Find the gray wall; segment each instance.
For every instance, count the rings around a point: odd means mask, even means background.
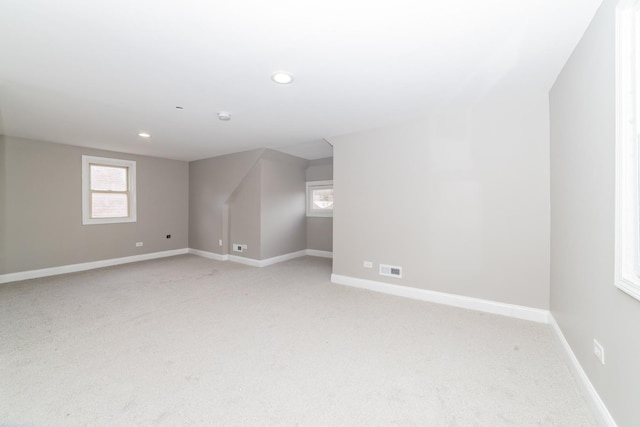
[[[6,178],[3,204],[6,217],[6,228],[3,243],[5,254],[1,274],[164,251],[188,247],[188,164],[184,162],[132,155],[15,138],[5,137],[3,171]],[[81,182],[81,158],[83,154],[137,161],[137,223],[92,225],[82,225]],[[143,240],[144,246],[139,248],[134,245]],[[172,238],[166,239],[168,233]]]
[[[261,259],[261,199],[262,195],[261,172],[261,163],[259,160],[248,172],[231,196],[228,201],[229,211],[228,221],[229,227],[229,245],[236,244],[242,244],[247,245],[247,249],[241,253],[233,252],[230,245],[228,248],[229,254],[241,256],[254,259]]]
[[[220,254],[226,254],[230,248],[230,242],[224,237],[223,216],[226,203],[241,182],[260,158],[264,150],[259,149],[249,151],[189,162],[189,244],[191,248]],[[223,239],[223,247],[218,245],[219,239]]]
[[[189,243],[191,248],[222,254],[230,254],[260,260],[306,249],[305,198],[305,170],[309,161],[268,149],[255,150],[196,161],[189,164]],[[247,250],[241,253],[233,252],[230,245],[235,243],[247,245]],[[224,239],[223,248],[218,245],[219,239]]]
[[[6,271],[5,253],[6,239],[5,235],[6,225],[6,167],[5,144],[5,137],[0,134],[0,272]],[[0,130],[2,129],[1,116],[0,114]]]
[[[637,401],[640,394],[640,332],[640,302],[614,287],[614,262],[615,114],[615,0],[605,0],[550,92],[551,152],[551,311],[585,371],[619,426],[640,426],[640,411]],[[593,355],[592,344],[594,337],[604,346],[607,364],[602,366]]]
[[[333,157],[309,160],[308,165],[306,171],[306,181],[312,181],[333,180]]]
[[[267,150],[260,161],[261,165],[261,260],[306,249],[307,245],[306,238],[305,181],[305,172],[308,161],[303,159],[271,150]]]
[[[231,242],[248,244],[248,250],[240,255],[251,258],[262,259],[306,249],[307,232],[304,209],[306,160],[265,149],[233,154],[189,163],[2,136],[0,140],[0,274],[10,273],[190,247],[221,254],[230,253]],[[81,225],[81,158],[82,154],[137,160],[138,221],[134,223],[94,225]],[[143,248],[134,247],[137,241],[144,241]],[[225,230],[225,206],[229,213]],[[219,239],[224,239],[224,246],[218,246]],[[172,239],[164,238],[171,233]]]
[[[307,248],[310,249],[332,252],[333,248],[333,217],[307,217]],[[310,160],[306,172],[306,181],[312,181],[333,180],[333,157],[320,159]]]
[[[334,188],[335,192],[333,272],[337,274],[545,309],[549,300],[549,139],[548,99],[545,95],[512,99],[494,100],[429,116],[418,121],[330,139],[334,147]],[[378,263],[403,266],[403,279],[387,278],[377,274]],[[363,268],[363,261],[373,261],[374,269]]]

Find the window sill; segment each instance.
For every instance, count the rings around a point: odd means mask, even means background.
[[[638,281],[633,281],[623,277],[618,277],[615,282],[616,287],[617,287],[624,292],[638,300],[640,300],[640,277]]]

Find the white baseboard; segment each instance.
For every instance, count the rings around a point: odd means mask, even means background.
[[[327,251],[317,250],[311,249],[307,249],[306,251],[306,255],[309,256],[328,258],[332,259],[333,257],[333,252]]]
[[[261,267],[263,266],[259,263],[262,261],[249,258],[243,257],[235,255],[229,255],[228,257],[228,261],[250,266],[255,267]]]
[[[200,256],[206,258],[213,259],[219,261],[225,261],[229,260],[229,255],[223,255],[211,252],[205,251],[189,248],[188,253]]]
[[[229,255],[229,260],[235,262],[255,267],[264,267],[278,263],[286,261],[307,255],[306,250],[303,250],[295,252],[286,254],[262,260],[257,260],[250,258],[243,257],[235,255]]]
[[[308,255],[328,258],[332,258],[332,252],[313,250],[307,249],[262,260],[258,260],[232,255],[222,255],[211,252],[188,248],[150,253],[125,257],[82,263],[4,274],[0,275],[0,284],[11,282],[64,274],[142,261],[185,254],[189,253],[203,257],[220,261],[232,261],[256,267],[263,267],[296,258]]]
[[[589,405],[596,416],[598,421],[601,426],[616,427],[617,425],[610,413],[583,369],[551,312],[549,315],[549,322],[557,337],[564,349],[570,366]]]
[[[543,323],[548,323],[549,312],[545,310],[475,298],[439,292],[404,286],[345,276],[332,274],[330,279],[333,283],[367,289],[383,293],[462,308],[495,314],[503,315],[515,318]]]
[[[90,262],[62,266],[12,273],[0,275],[0,283],[5,283],[10,282],[44,277],[83,271],[94,269],[141,261],[180,255],[188,253],[188,248],[172,250],[131,256]]]
[[[259,261],[259,267],[263,267],[290,260],[308,255],[306,250],[301,250],[296,252],[285,254],[278,256],[262,260]]]
[[[328,258],[332,258],[333,252],[306,249],[262,260],[258,260],[237,255],[222,255],[205,251],[193,249],[188,249],[189,253],[220,261],[230,261],[258,268],[264,267],[278,263],[305,256],[312,256]]]

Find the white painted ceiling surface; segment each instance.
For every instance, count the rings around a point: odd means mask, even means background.
[[[312,1],[262,0],[0,0],[0,134],[180,160],[194,160],[261,147],[281,148],[301,157],[314,158],[332,155],[325,138],[391,124],[455,103],[475,101],[485,96],[522,91],[547,92],[603,0],[383,0],[316,0]],[[290,85],[276,85],[269,77],[277,70],[290,71],[296,80]],[[218,111],[229,111],[232,120],[224,123],[215,117]],[[136,135],[146,131],[153,136],[145,141]]]

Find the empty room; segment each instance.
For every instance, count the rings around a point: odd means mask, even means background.
[[[640,426],[640,183],[640,99],[636,92],[640,47],[640,0],[283,1],[158,1],[0,0],[0,426],[176,425],[225,426]]]

